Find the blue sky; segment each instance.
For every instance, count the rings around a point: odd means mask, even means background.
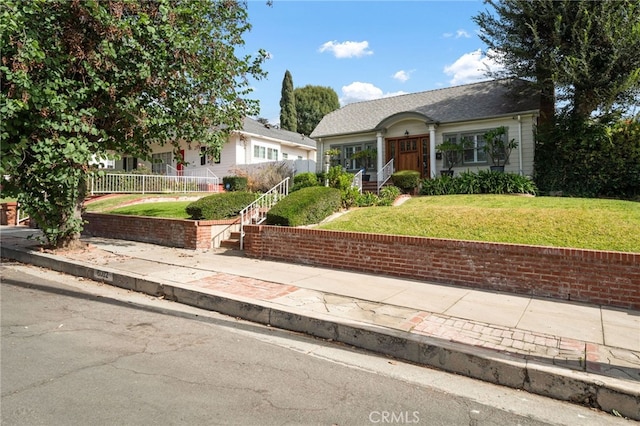
[[[244,35],[247,53],[254,53],[261,47],[270,53],[270,59],[263,65],[269,76],[265,79],[251,82],[254,92],[249,97],[260,100],[260,115],[276,125],[279,121],[282,82],[286,69],[292,74],[294,88],[309,85],[329,86],[336,91],[342,105],[354,102],[407,93],[412,93],[463,84],[486,79],[484,72],[487,66],[496,71],[497,65],[484,55],[485,46],[477,35],[479,29],[471,18],[488,7],[481,1],[309,1],[274,0],[272,7],[268,7],[265,0],[250,0],[248,4],[249,21],[254,28]]]

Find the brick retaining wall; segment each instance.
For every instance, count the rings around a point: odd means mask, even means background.
[[[396,236],[258,225],[245,226],[245,253],[251,257],[365,272],[463,286],[627,308],[640,309],[640,253],[629,253],[462,241],[417,237]]]
[[[83,234],[87,235],[143,242],[173,247],[192,249],[210,249],[212,244],[212,228],[218,225],[232,224],[236,220],[224,221],[213,220],[206,221],[182,220],[111,214],[85,213],[82,217],[88,222],[84,227]]]
[[[17,212],[17,202],[7,202],[5,203],[1,203],[0,210],[0,225],[18,225],[17,220],[18,219]]]

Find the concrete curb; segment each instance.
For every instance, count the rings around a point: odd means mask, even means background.
[[[267,302],[223,294],[184,284],[160,280],[151,280],[133,273],[124,274],[108,267],[97,266],[66,259],[47,253],[0,247],[2,257],[76,276],[86,278],[188,305],[218,312],[250,321],[335,341],[407,361],[513,388],[610,412],[615,411],[631,419],[640,420],[640,387],[627,381],[561,368],[524,359],[518,356],[369,324],[341,319],[318,313],[312,313]]]

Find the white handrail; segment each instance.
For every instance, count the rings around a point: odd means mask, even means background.
[[[392,158],[381,170],[377,172],[377,194],[379,194],[382,187],[390,178],[394,172],[394,159]]]
[[[361,194],[363,186],[362,182],[363,170],[361,169],[355,174],[353,179],[352,182],[351,187],[354,187],[358,189]]]
[[[266,213],[279,201],[288,195],[289,189],[289,177],[287,177],[240,212],[241,223],[240,230],[240,249],[243,250],[244,229],[244,225],[251,224],[258,224],[266,219]]]

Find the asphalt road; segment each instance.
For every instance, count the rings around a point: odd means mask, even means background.
[[[390,424],[449,425],[629,424],[625,421],[597,411],[405,363],[340,345],[243,321],[210,312],[25,265],[4,262],[0,268],[2,282],[0,294],[1,322],[1,424],[6,425],[168,425],[175,424],[198,425],[230,424],[243,425],[355,425]]]

